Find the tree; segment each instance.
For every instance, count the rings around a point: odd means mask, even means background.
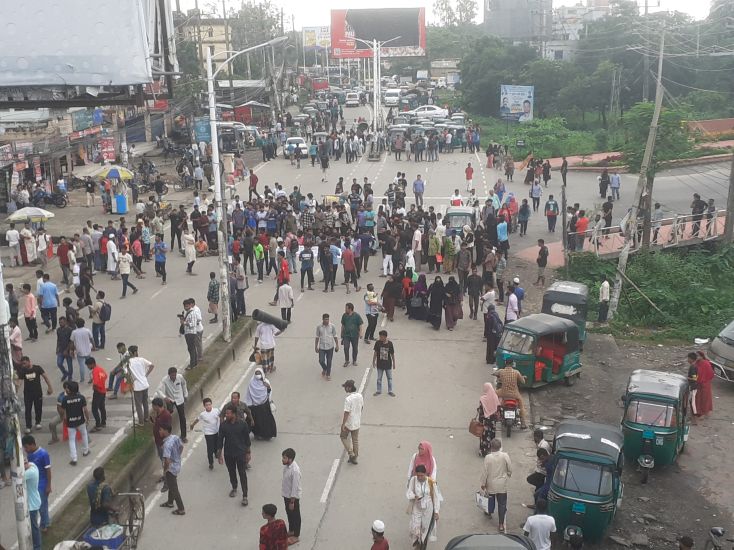
[[[196,42],[187,39],[179,43],[176,47],[176,53],[180,71],[187,76],[199,76],[201,71],[201,65],[198,59],[198,54]]]
[[[229,14],[229,22],[232,50],[240,50],[266,42],[280,35],[280,9],[270,0],[243,0],[240,9]],[[256,51],[250,54],[250,71],[253,78],[264,77],[263,53]],[[233,72],[240,75],[247,75],[247,56],[241,56],[233,61],[234,68]]]
[[[486,30],[480,25],[471,23],[455,27],[429,26],[426,29],[426,38],[427,56],[430,62],[437,59],[461,59],[473,46],[476,40],[482,37],[486,36]]]
[[[458,24],[460,25],[473,23],[476,16],[478,7],[476,0],[456,0],[456,7],[455,11]]]
[[[458,21],[457,15],[451,2],[451,0],[435,0],[433,8],[434,13],[443,27],[455,27]]]
[[[524,82],[535,87],[534,110],[538,117],[545,117],[559,112],[558,105],[558,97],[561,90],[570,82],[574,80],[578,73],[575,65],[567,63],[542,59],[535,59],[523,67],[522,76]]]

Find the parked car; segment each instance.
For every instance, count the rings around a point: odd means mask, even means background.
[[[404,112],[404,114],[418,116],[422,118],[427,118],[439,117],[444,118],[448,117],[448,111],[445,109],[435,105],[424,105],[412,110]]]
[[[284,158],[289,158],[290,153],[294,152],[297,146],[301,151],[302,158],[308,158],[308,150],[309,148],[305,141],[302,137],[291,137],[287,139],[284,150]]]
[[[734,321],[732,321],[722,330],[710,344],[706,354],[713,365],[716,376],[723,380],[731,382],[734,381]]]

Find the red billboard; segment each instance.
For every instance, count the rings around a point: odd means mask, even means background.
[[[352,9],[331,11],[331,38],[332,58],[372,58],[372,48],[362,41],[372,43],[373,39],[387,44],[381,48],[381,57],[426,56],[425,8],[388,8],[386,9]]]

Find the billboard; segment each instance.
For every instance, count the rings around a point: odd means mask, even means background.
[[[381,57],[426,56],[425,8],[390,8],[388,9],[355,9],[331,11],[331,36],[332,58],[372,58],[372,51],[369,46],[355,39],[360,39],[371,43],[374,39],[380,42],[391,41],[381,49]]]
[[[330,26],[322,26],[320,27],[304,27],[302,31],[303,35],[303,48],[310,51],[317,49],[328,49],[331,45]]]
[[[521,122],[527,122],[533,120],[534,100],[534,86],[501,85],[500,96],[500,115],[503,119]]]

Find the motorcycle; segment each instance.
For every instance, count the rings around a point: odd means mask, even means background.
[[[43,190],[37,190],[31,198],[31,204],[36,207],[42,208],[48,205],[54,205],[60,208],[63,208],[67,206],[68,200],[65,192],[56,191],[49,193]]]
[[[718,550],[724,550],[724,542],[730,542],[734,543],[734,538],[728,538],[724,539],[726,532],[723,528],[719,527],[712,527],[709,532],[709,539],[705,542],[704,550],[710,550],[708,549]],[[731,546],[734,548],[734,545]]]
[[[500,417],[504,426],[506,435],[509,439],[511,436],[513,426],[520,426],[520,422],[518,406],[519,406],[517,400],[509,398],[504,398],[500,407]]]

